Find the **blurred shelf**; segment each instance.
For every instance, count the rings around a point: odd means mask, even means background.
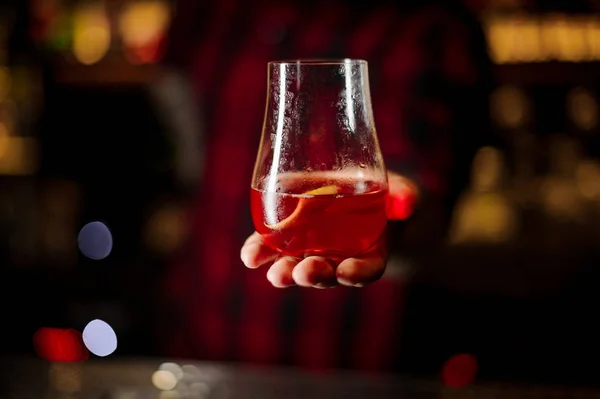
[[[62,59],[56,60],[53,64],[56,80],[58,83],[68,85],[101,86],[140,85],[146,84],[154,80],[162,71],[162,67],[158,65],[133,65],[123,58],[117,57],[108,57],[98,63],[93,65],[76,64],[75,62]]]
[[[499,83],[507,83],[524,85],[537,84],[592,84],[600,82],[600,62],[572,63],[550,62],[552,63],[503,64],[494,66],[494,76]]]

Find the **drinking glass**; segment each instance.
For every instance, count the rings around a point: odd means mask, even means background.
[[[388,187],[387,176],[376,133],[369,87],[368,64],[365,60],[344,59],[340,60],[297,60],[268,62],[268,91],[263,128],[251,185],[251,212],[255,227],[268,246],[285,255],[301,258],[316,255],[338,260],[361,255],[376,245],[385,233],[387,220],[386,207]]]

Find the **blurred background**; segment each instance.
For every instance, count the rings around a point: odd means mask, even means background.
[[[163,284],[175,259],[189,249],[192,219],[185,212],[197,203],[207,159],[205,118],[217,101],[216,96],[199,96],[189,66],[191,58],[202,61],[195,49],[209,21],[195,18],[213,3],[158,0],[86,1],[68,0],[12,0],[0,4],[0,287],[3,315],[0,351],[15,356],[36,356],[31,337],[40,327],[83,328],[92,318],[107,321],[120,339],[115,357],[166,356],[164,329],[170,314],[179,312],[163,303]],[[408,281],[404,317],[402,371],[434,376],[439,372],[439,360],[454,352],[477,353],[482,378],[597,385],[600,330],[596,319],[600,296],[600,138],[598,91],[600,76],[600,1],[464,0],[483,36],[489,64],[489,89],[483,101],[491,140],[478,148],[469,164],[468,183],[459,193],[440,248],[409,263],[390,268]],[[87,241],[81,227],[94,220],[104,223],[110,229],[109,256],[99,261],[79,249]],[[218,78],[217,70],[203,68],[203,82]],[[251,79],[266,79],[266,63],[261,68]],[[263,40],[280,40],[273,29]],[[258,138],[247,151],[254,157]],[[231,247],[231,252],[236,258],[240,247]],[[418,244],[427,249],[426,238]]]

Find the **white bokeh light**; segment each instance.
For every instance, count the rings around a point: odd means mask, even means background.
[[[182,368],[177,363],[171,362],[165,362],[159,366],[158,370],[163,370],[171,372],[176,378],[178,381],[182,379],[184,375],[184,372]]]
[[[175,388],[177,384],[177,379],[175,375],[169,371],[165,370],[159,370],[154,372],[152,376],[152,382],[155,387],[160,390],[165,391],[169,391]]]
[[[99,357],[104,357],[113,353],[117,347],[117,338],[116,334],[110,325],[102,320],[97,319],[88,323],[82,334],[83,342],[90,352]]]

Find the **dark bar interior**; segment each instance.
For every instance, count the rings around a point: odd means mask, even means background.
[[[595,318],[600,292],[600,6],[597,0],[282,1],[208,0],[13,0],[0,3],[0,294],[3,304],[0,348],[1,398],[300,398],[317,397],[427,398],[600,397],[600,328]],[[367,60],[375,125],[386,170],[405,176],[418,187],[418,194],[402,203],[403,220],[389,222],[390,250],[382,277],[364,287],[339,286],[325,290],[296,286],[275,289],[265,266],[252,271],[239,257],[243,245],[254,229],[250,205],[250,188],[265,115],[268,62],[283,59],[347,59]]]

